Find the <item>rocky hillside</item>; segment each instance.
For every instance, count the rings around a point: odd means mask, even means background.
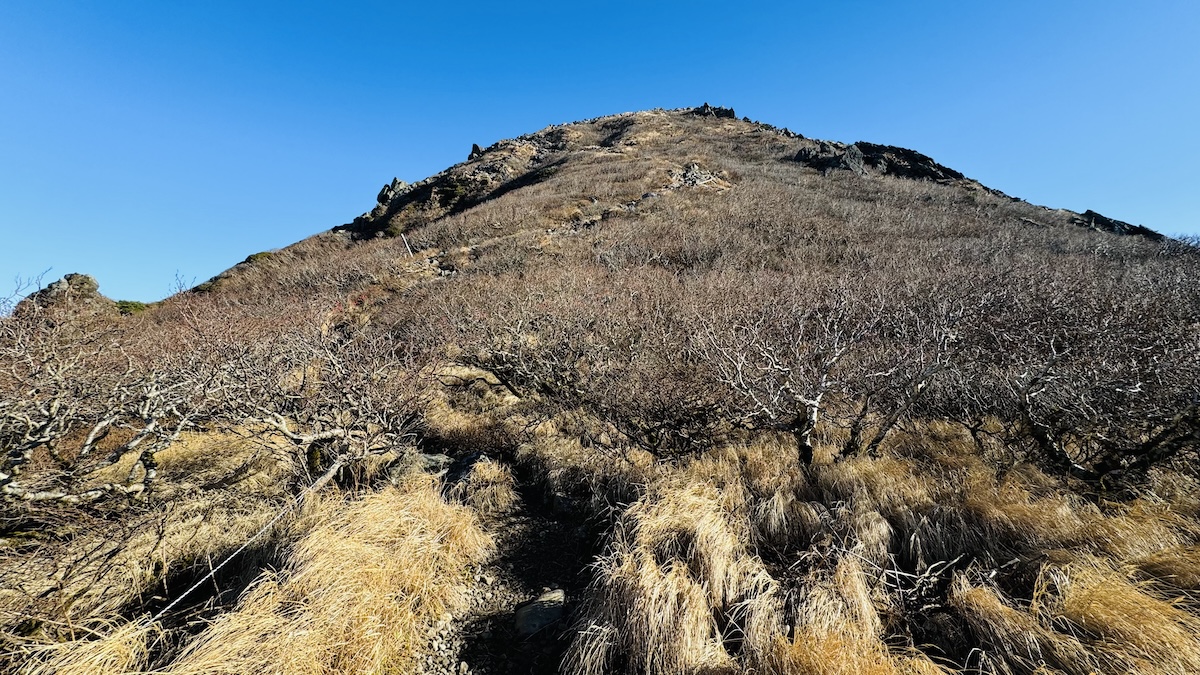
[[[911,149],[820,141],[709,107],[627,113],[556,127],[469,151],[466,161],[414,184],[391,180],[363,216],[281,250],[259,253],[196,288],[136,313],[70,310],[72,302],[33,300],[0,324],[0,487],[8,514],[0,528],[0,626],[6,662],[21,672],[326,673],[1186,673],[1200,671],[1200,506],[1196,465],[1200,434],[1200,254],[1194,246],[1095,213],[1048,209],[1001,194]]]

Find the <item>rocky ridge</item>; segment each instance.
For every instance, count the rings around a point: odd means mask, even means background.
[[[787,141],[795,148],[777,161],[794,161],[826,175],[845,171],[863,178],[884,178],[927,181],[979,191],[1020,202],[914,150],[859,140],[855,143],[810,139],[800,134],[746,118],[738,119],[734,110],[705,104],[695,108],[625,113],[561,125],[553,125],[532,134],[498,142],[483,149],[475,143],[466,161],[411,185],[397,178],[378,191],[376,207],[334,230],[355,239],[400,235],[411,224],[458,212],[511,191],[549,179],[570,154],[582,152],[622,152],[638,145],[639,127],[654,115],[684,114],[734,127],[738,133],[769,133]],[[1082,214],[1071,212],[1072,223],[1090,229],[1118,234],[1162,238],[1151,229],[1118,221],[1089,210]],[[662,189],[707,183],[712,175],[696,163],[668,170]],[[601,138],[588,138],[587,126],[598,127],[606,132]],[[724,181],[711,187],[727,189],[733,185]]]

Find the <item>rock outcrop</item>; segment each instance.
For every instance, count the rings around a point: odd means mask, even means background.
[[[836,142],[813,140],[799,150],[793,159],[813,168],[827,173],[834,170],[847,170],[861,176],[874,175],[884,175],[910,179],[948,182],[968,180],[963,174],[938,163],[928,156],[909,149],[860,141],[849,145]]]
[[[377,196],[377,203],[385,205],[392,201],[392,200],[408,191],[412,187],[408,183],[397,178],[393,178],[391,183],[384,185]]]
[[[1091,230],[1107,232],[1122,235],[1140,235],[1156,241],[1164,240],[1164,235],[1145,227],[1110,218],[1091,210],[1087,210],[1079,216],[1072,219],[1073,223]]]
[[[66,314],[76,316],[88,316],[100,314],[118,314],[117,306],[115,302],[99,293],[98,283],[94,277],[84,274],[71,273],[32,294],[16,306],[16,313],[32,311],[36,309],[57,314]]]
[[[736,114],[734,109],[714,106],[710,106],[706,101],[702,106],[696,108],[691,111],[693,115],[700,116],[706,116],[727,119],[736,119]]]

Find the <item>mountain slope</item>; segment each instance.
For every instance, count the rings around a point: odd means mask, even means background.
[[[257,254],[199,287],[129,318],[33,306],[4,324],[4,493],[11,509],[0,599],[11,659],[37,673],[74,666],[242,673],[273,666],[296,672],[869,672],[1192,672],[1200,668],[1200,622],[1191,599],[1199,573],[1195,457],[1200,438],[1200,259],[1193,247],[1097,214],[1045,209],[1006,196],[908,149],[812,140],[705,105],[698,109],[628,113],[557,127],[471,151],[468,160],[416,184],[388,183],[368,214],[279,251]],[[356,559],[413,558],[414,578],[352,570]],[[210,580],[208,566],[232,553],[234,562]],[[70,631],[119,619],[120,630]],[[306,630],[303,651],[287,650],[296,630]]]

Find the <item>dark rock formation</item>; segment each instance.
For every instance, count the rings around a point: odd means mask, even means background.
[[[482,155],[484,151],[478,144],[473,144],[471,151],[468,157],[468,161],[474,160]]]
[[[833,142],[814,140],[797,152],[794,159],[813,168],[827,173],[833,170],[847,170],[862,176],[871,175],[887,175],[911,179],[947,182],[967,179],[959,172],[939,164],[929,157],[918,152],[894,146],[876,144],[862,141],[849,145]]]
[[[698,116],[710,116],[718,118],[732,119],[736,119],[736,114],[732,108],[714,107],[705,102],[703,105],[692,110],[692,114]]]
[[[1100,231],[1123,235],[1140,235],[1155,241],[1161,241],[1165,236],[1146,227],[1109,218],[1091,210],[1087,210],[1082,215],[1071,219],[1074,224],[1096,231]]]
[[[937,163],[932,158],[915,151],[894,146],[882,145],[860,141],[852,145],[861,151],[866,165],[875,173],[913,179],[943,181],[962,180],[966,177],[961,173]]]
[[[825,173],[835,170],[848,170],[862,176],[866,175],[864,154],[855,146],[846,146],[842,144],[833,142],[815,140],[799,150],[793,159],[810,167]]]
[[[516,610],[514,620],[517,636],[523,638],[528,638],[560,620],[564,615],[566,598],[565,591],[557,589],[544,592],[534,600]]]

